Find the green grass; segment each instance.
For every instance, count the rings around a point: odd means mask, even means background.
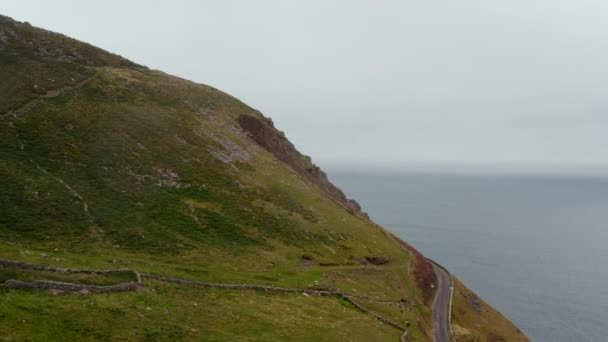
[[[16,31],[20,36],[0,52],[0,161],[0,257],[60,267],[99,269],[129,268],[137,271],[210,282],[259,284],[304,288],[327,287],[367,298],[364,303],[393,321],[411,323],[412,340],[428,339],[432,324],[429,309],[422,304],[422,293],[415,285],[411,270],[412,256],[375,225],[346,210],[238,130],[238,119],[242,114],[262,118],[262,114],[217,89],[146,69],[89,45],[25,25],[1,23],[0,29]],[[378,322],[337,299],[181,288],[152,282],[143,293],[53,297],[35,292],[0,289],[0,339],[9,340],[216,340],[396,340],[400,332]],[[29,281],[39,276],[65,281],[108,283],[117,280],[97,276],[1,271],[0,280],[12,277]],[[390,260],[385,266],[369,266],[351,263],[367,256]],[[411,306],[397,309],[386,303],[407,299]],[[213,155],[218,151],[235,158],[227,164]],[[303,157],[303,163],[317,173],[310,159]],[[313,263],[302,263],[302,255],[312,256]],[[64,54],[74,55],[73,61],[66,61]],[[337,264],[326,268],[319,263]]]
[[[455,289],[453,303],[454,307],[452,317],[452,321],[455,332],[459,340],[468,341],[530,341],[527,337],[508,319],[489,305],[470,290],[464,286],[460,280],[455,279]],[[479,304],[479,312],[471,305],[470,296],[475,296]]]
[[[264,294],[257,292],[186,288],[158,283],[151,283],[143,293],[126,293],[110,295],[80,296],[76,295],[50,296],[41,293],[26,291],[17,292],[0,290],[0,334],[3,340],[20,340],[25,339],[37,341],[58,340],[110,340],[149,341],[191,340],[218,341],[251,340],[266,341],[324,341],[347,340],[359,341],[380,340],[398,340],[399,331],[353,309],[349,304],[333,298],[306,297],[301,295],[281,294]]]
[[[0,183],[4,190],[0,195],[0,257],[68,267],[103,269],[122,267],[146,272],[212,282],[262,284],[292,287],[333,286],[351,292],[347,279],[356,280],[356,276],[321,267],[303,268],[298,264],[302,255],[312,255],[317,262],[346,263],[356,257],[370,256],[386,257],[392,261],[379,275],[391,280],[391,287],[400,279],[398,289],[389,289],[385,282],[356,290],[398,299],[405,296],[418,303],[419,293],[410,280],[409,255],[377,228],[343,209],[266,152],[249,146],[253,143],[231,129],[238,115],[255,113],[239,101],[211,88],[172,78],[161,73],[126,69],[86,67],[78,79],[90,79],[85,83],[59,91],[52,97],[25,97],[11,108],[18,115],[6,119],[0,129]],[[223,150],[224,146],[205,131],[241,147],[250,157],[249,161],[227,164],[209,154],[209,148]],[[428,313],[415,306],[402,313],[387,312],[393,320],[428,323]],[[206,334],[227,334],[223,327],[214,323],[199,329]],[[243,330],[258,335],[254,327],[269,319],[262,315],[259,320],[244,325]],[[280,323],[295,329],[303,323],[296,318]],[[136,336],[170,336],[168,332],[151,331],[145,334]],[[26,68],[12,64],[0,67],[10,70]],[[259,303],[253,300],[247,309],[255,312]],[[201,107],[217,112],[201,116]],[[39,296],[11,291],[11,296]],[[305,299],[291,298],[293,307]],[[98,337],[101,332],[83,330]],[[37,257],[41,252],[50,258]],[[311,340],[318,337],[309,331]],[[175,298],[168,296],[166,305]]]
[[[8,259],[19,259],[30,262],[63,267],[82,267],[98,269],[112,269],[126,267],[140,271],[158,274],[212,282],[261,284],[288,287],[303,287],[315,288],[319,286],[330,285],[326,281],[326,273],[342,269],[357,269],[357,267],[314,267],[306,270],[299,267],[297,261],[279,264],[266,271],[254,269],[260,266],[260,262],[251,262],[249,256],[242,256],[240,261],[232,260],[222,262],[221,256],[214,259],[220,262],[204,265],[203,259],[193,258],[202,262],[195,262],[183,256],[176,258],[180,262],[164,263],[158,262],[153,256],[124,254],[118,251],[108,256],[93,254],[45,250],[48,255],[33,249],[24,250],[21,246],[0,245],[0,257]],[[403,322],[407,321],[414,322],[417,315],[415,308],[401,312],[395,312],[374,308],[377,312],[397,321]],[[273,324],[285,325],[285,340],[290,336],[287,332],[289,326],[293,325],[293,329],[302,324],[297,317],[281,322],[286,316],[280,315]],[[290,295],[292,303],[289,313],[305,307],[306,296],[300,295]],[[359,286],[356,293],[347,287],[341,287],[344,292],[357,295],[372,295],[383,285],[377,285],[376,289],[372,288],[368,291]],[[382,323],[374,320],[369,321],[365,318],[368,326],[376,324],[365,336],[371,336],[377,333],[377,329],[386,329]],[[254,311],[260,309],[258,300],[248,299],[241,303],[247,310]],[[242,322],[244,332],[270,318],[263,315],[257,318],[261,321]],[[331,316],[327,316],[328,321],[314,323],[332,331],[339,320],[335,321]],[[205,325],[198,330],[204,334],[209,333],[208,329],[217,329],[218,333],[228,328],[224,326]],[[400,300],[404,289],[391,293],[386,293],[382,299]],[[143,283],[147,294],[157,287],[157,283],[147,280]],[[177,299],[171,291],[164,299],[164,305],[172,305]],[[5,291],[16,297],[30,296],[28,291]],[[342,302],[351,311],[348,315],[365,316]],[[246,291],[244,297],[256,297],[262,294]],[[303,329],[303,340],[318,338],[318,335],[306,336]],[[318,308],[316,304],[308,308],[310,315]],[[399,333],[396,329],[388,327],[387,333],[392,334]],[[356,321],[347,321],[340,324],[347,326]],[[278,257],[287,251],[275,251]],[[160,287],[173,287],[159,282]],[[350,280],[357,282],[362,280],[354,277]],[[38,278],[34,271],[31,279]],[[121,297],[117,297],[116,301],[122,301]],[[218,305],[213,302],[206,305]],[[68,281],[64,278],[55,280]],[[166,260],[166,256],[158,259]],[[364,318],[356,318],[357,322]],[[342,315],[340,310],[335,313]],[[354,327],[347,327],[348,331]],[[336,300],[325,299],[331,302]],[[192,290],[182,289],[187,292]]]

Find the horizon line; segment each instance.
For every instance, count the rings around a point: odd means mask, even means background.
[[[370,173],[393,174],[429,173],[446,174],[504,174],[523,175],[527,174],[544,175],[560,175],[565,176],[569,175],[600,176],[608,176],[608,164],[594,163],[562,163],[492,162],[420,161],[397,162],[377,161],[334,161],[320,160],[315,162],[324,170],[333,173]]]

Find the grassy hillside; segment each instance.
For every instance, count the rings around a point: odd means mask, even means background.
[[[490,341],[494,342],[517,341],[525,342],[530,340],[506,318],[480,298],[473,292],[464,286],[460,280],[455,279],[453,322],[454,331],[460,341]]]
[[[106,269],[128,268],[138,271],[207,282],[268,285],[283,287],[338,290],[356,298],[363,307],[409,328],[411,340],[428,340],[432,327],[430,312],[420,284],[429,284],[416,270],[425,265],[422,257],[403,248],[392,236],[369,221],[355,202],[347,199],[306,156],[301,155],[265,116],[223,92],[146,68],[89,45],[0,16],[0,188],[0,257],[59,267]],[[54,340],[147,340],[398,340],[402,332],[357,310],[353,305],[338,298],[215,289],[197,289],[151,281],[139,292],[114,294],[62,295],[0,288],[0,340]],[[3,270],[0,278],[33,279],[31,272]],[[40,274],[43,279],[58,277]]]

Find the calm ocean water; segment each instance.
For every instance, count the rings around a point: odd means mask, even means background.
[[[428,256],[443,264],[475,291],[513,321],[534,341],[608,341],[608,179],[584,177],[458,175],[432,174],[391,175],[353,174],[330,172],[330,178],[350,196],[357,199],[374,220],[410,242]]]

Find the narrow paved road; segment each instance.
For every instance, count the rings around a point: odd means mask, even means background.
[[[448,307],[449,303],[451,280],[450,275],[442,268],[433,263],[433,267],[434,271],[437,276],[437,289],[433,305],[433,336],[435,342],[449,342],[448,321]]]

